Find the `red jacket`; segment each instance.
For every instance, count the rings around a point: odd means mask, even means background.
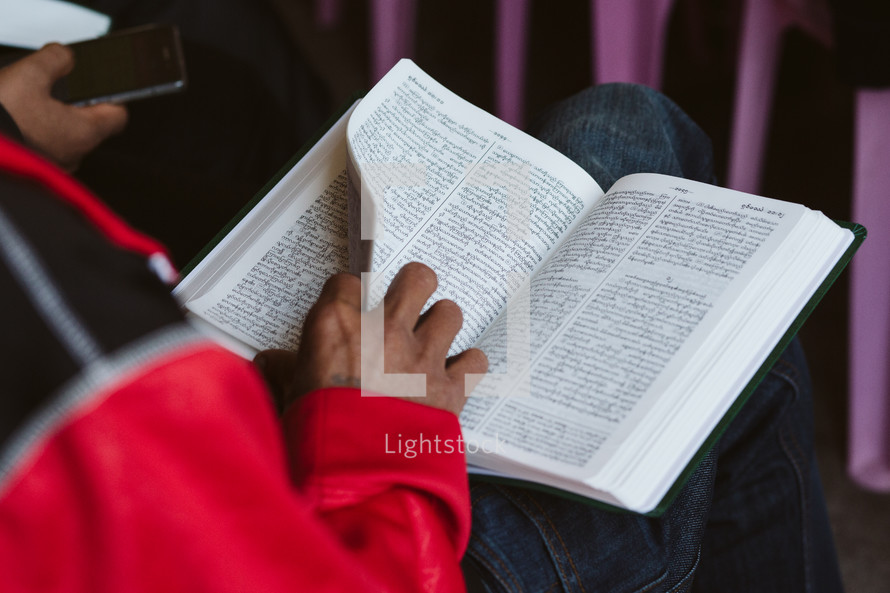
[[[1,320],[8,329],[0,347],[5,386],[0,399],[0,575],[2,591],[181,591],[191,593],[206,591],[463,591],[459,562],[469,534],[469,500],[464,459],[458,452],[435,454],[429,442],[457,442],[460,428],[454,415],[410,402],[380,397],[364,397],[355,389],[330,389],[309,394],[285,414],[283,432],[261,379],[251,364],[208,342],[183,321],[163,286],[147,270],[145,258],[163,262],[158,244],[130,230],[68,177],[0,136],[0,226]],[[416,458],[396,451],[409,438],[429,444]]]

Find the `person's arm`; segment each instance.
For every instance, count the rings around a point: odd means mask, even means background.
[[[8,117],[0,116],[0,120],[11,119],[25,143],[67,170],[73,170],[87,154],[107,138],[123,130],[127,121],[127,111],[122,105],[104,104],[82,107],[67,105],[53,98],[50,93],[54,83],[72,69],[74,64],[73,52],[61,44],[49,44],[38,51],[0,69],[0,104]],[[3,129],[9,130],[8,120]],[[13,131],[12,139],[19,139]]]
[[[284,414],[294,478],[319,518],[336,528],[341,541],[377,578],[399,590],[425,587],[442,591],[458,590],[462,579],[458,566],[469,536],[469,504],[462,436],[456,415],[465,404],[464,378],[467,373],[482,373],[488,364],[483,353],[474,349],[447,359],[448,350],[463,321],[459,307],[448,301],[438,301],[421,317],[420,312],[437,287],[436,275],[426,266],[410,263],[397,274],[384,302],[383,329],[360,314],[360,286],[358,278],[345,274],[333,277],[324,288],[316,306],[309,312],[299,353],[267,352],[259,357],[272,386],[299,399]],[[391,382],[396,374],[422,375],[426,395],[408,394],[401,385],[405,401],[375,396],[398,387]],[[382,349],[360,349],[360,332],[383,332]],[[343,390],[342,385],[359,385],[369,391]]]
[[[454,413],[388,397],[363,397],[354,387],[324,386],[319,377],[353,377],[355,352],[331,335],[326,311],[353,297],[354,286],[331,285],[346,294],[320,305],[304,336],[306,359],[317,372],[308,393],[287,413],[288,435],[283,435],[263,381],[253,365],[209,343],[183,321],[166,290],[152,276],[142,255],[116,248],[75,210],[56,201],[38,174],[30,180],[0,174],[0,265],[3,325],[5,329],[3,411],[0,427],[0,561],[8,590],[157,591],[372,591],[459,590],[462,582],[458,564],[469,530],[469,507],[463,456],[458,452],[407,457],[389,454],[378,436],[388,431],[458,440],[460,431]],[[398,336],[386,348],[414,346],[400,371],[421,371],[426,361],[437,361],[429,371],[447,387],[444,402],[460,403],[463,371],[483,371],[485,358],[474,354],[446,363],[441,343],[451,340],[442,330],[455,322],[425,315],[421,323],[400,314]],[[0,141],[0,169],[27,157]],[[412,304],[426,299],[407,284]],[[292,456],[293,477],[288,474],[287,450]]]

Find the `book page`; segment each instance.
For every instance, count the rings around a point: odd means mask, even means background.
[[[299,343],[299,335],[305,315],[317,298],[325,281],[333,274],[347,270],[346,163],[345,130],[348,113],[276,185],[173,292],[188,312],[246,345],[248,353],[268,348],[295,349]]]
[[[438,273],[439,287],[432,300],[453,299],[464,311],[464,325],[452,347],[452,353],[468,348],[502,310],[510,294],[515,291],[603,192],[580,167],[559,153],[452,94],[409,61],[404,59],[367,95],[350,119],[348,134],[350,157],[361,177],[363,220],[361,238],[374,241],[369,307],[378,304],[391,280],[404,263],[422,261]]]
[[[797,236],[809,211],[804,207],[664,176],[638,175],[620,180],[532,279],[530,290],[530,367],[526,370],[530,396],[522,398],[510,397],[522,374],[505,372],[507,319],[499,319],[477,344],[489,356],[490,372],[469,401],[460,419],[468,438],[496,438],[507,444],[510,457],[546,471],[591,480],[649,414],[651,432],[660,431],[671,414],[688,398],[700,370],[710,365],[705,353],[741,331],[744,306],[751,286],[776,285],[790,256],[787,238]],[[776,330],[755,325],[754,336],[777,340]],[[790,323],[802,303],[790,302],[788,314],[774,323]],[[715,405],[700,415],[709,420],[726,405]],[[737,393],[714,393],[714,401],[731,401]],[[756,372],[759,362],[741,366],[741,375]],[[697,402],[686,410],[692,415],[696,406],[706,409],[711,405]],[[484,466],[487,460],[477,455],[470,460]]]

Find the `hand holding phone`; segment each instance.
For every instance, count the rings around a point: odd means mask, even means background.
[[[184,59],[177,27],[165,25],[149,25],[120,31],[99,38],[67,45],[74,53],[74,68],[68,75],[60,79],[53,87],[53,96],[66,103],[82,106],[100,103],[122,103],[138,99],[180,91],[186,87],[186,75]]]
[[[64,104],[51,97],[50,90],[54,82],[71,70],[74,58],[70,48],[57,44],[50,44],[38,51],[27,55],[0,70],[0,102],[17,126],[27,144],[68,170],[73,170],[86,154],[108,137],[122,130],[127,123],[127,111],[122,105],[102,104],[85,107],[76,107]]]
[[[14,61],[0,70],[0,101],[17,125],[27,143],[68,170],[74,169],[85,155],[109,136],[123,130],[127,120],[126,109],[115,104],[185,89],[186,81],[183,56],[177,30],[170,26],[145,26],[66,46],[51,44],[34,53],[8,55]]]

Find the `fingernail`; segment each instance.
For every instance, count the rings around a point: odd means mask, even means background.
[[[253,361],[256,366],[262,371],[265,371],[268,363],[267,357],[262,354],[258,354]]]

